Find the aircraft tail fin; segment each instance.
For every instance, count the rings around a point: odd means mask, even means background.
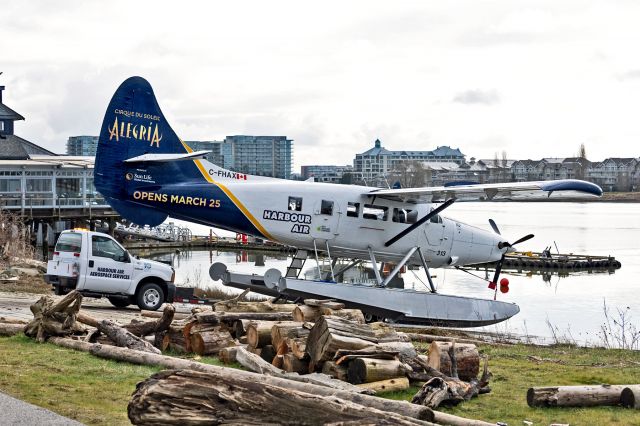
[[[132,188],[147,185],[199,180],[203,179],[193,161],[142,162],[125,160],[150,157],[179,157],[192,151],[180,139],[173,130],[162,113],[150,84],[142,77],[131,77],[124,81],[115,92],[109,104],[101,127],[96,157],[94,175],[95,188],[106,198],[108,203],[127,219],[139,224],[154,226],[163,222],[168,215],[163,211],[133,202],[128,196]]]

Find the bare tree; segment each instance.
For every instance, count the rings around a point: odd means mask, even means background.
[[[508,164],[507,155],[506,151],[503,150],[502,153],[502,167],[505,168],[506,168]]]
[[[399,182],[402,187],[409,187],[407,188],[424,186],[427,180],[428,172],[420,161],[397,161],[390,170],[388,176],[390,182],[392,183]]]
[[[587,159],[586,148],[584,143],[581,143],[579,149],[578,154],[578,158]]]

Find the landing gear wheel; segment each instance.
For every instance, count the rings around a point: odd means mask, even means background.
[[[137,296],[137,304],[140,309],[147,310],[158,310],[164,302],[165,297],[163,292],[160,286],[154,283],[145,283],[140,289]]]
[[[114,297],[108,297],[109,302],[115,307],[118,308],[124,308],[130,305],[131,303],[128,299],[124,298]]]

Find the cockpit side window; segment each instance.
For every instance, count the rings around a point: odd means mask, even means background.
[[[290,196],[288,200],[288,210],[293,211],[302,211],[302,198],[300,197],[294,197]]]
[[[408,209],[404,209],[394,208],[392,218],[392,222],[403,223],[415,223],[417,220],[417,211]]]
[[[437,214],[430,218],[430,222],[433,223],[442,223],[442,218]],[[431,211],[435,210],[432,207]]]

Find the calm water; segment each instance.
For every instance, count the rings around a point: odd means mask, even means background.
[[[556,334],[584,343],[598,343],[598,333],[605,320],[603,308],[605,301],[615,315],[617,309],[625,310],[635,325],[640,329],[640,281],[640,204],[608,203],[460,203],[449,208],[445,215],[469,224],[489,229],[488,219],[493,218],[507,240],[513,241],[529,233],[535,234],[535,238],[518,246],[519,250],[540,251],[550,244],[555,252],[554,240],[561,253],[568,253],[615,256],[622,264],[622,268],[611,274],[581,274],[563,278],[554,275],[548,283],[539,275],[529,276],[502,274],[510,279],[510,292],[506,294],[497,293],[499,300],[516,302],[522,311],[508,322],[486,328],[492,331],[506,331],[550,338],[552,334],[548,322],[556,328]],[[178,284],[186,282],[204,287],[222,285],[209,280],[208,269],[211,262],[224,262],[233,271],[261,273],[273,267],[284,271],[288,263],[285,257],[275,258],[273,254],[265,255],[264,266],[255,266],[256,255],[252,253],[241,253],[194,251],[174,257]],[[486,282],[459,271],[446,269],[433,269],[431,273],[438,276],[434,279],[440,293],[487,298],[493,298],[493,292],[487,288]],[[404,275],[406,286],[423,290],[424,272],[417,271],[418,281],[411,271]],[[194,226],[194,234],[209,234],[204,227]],[[316,262],[308,261],[307,266],[314,267]],[[484,276],[484,272],[480,271],[476,275]]]

